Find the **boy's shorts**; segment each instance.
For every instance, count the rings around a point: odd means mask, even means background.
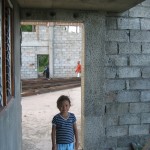
[[[69,143],[71,144],[57,144],[57,150],[74,150],[74,143]]]

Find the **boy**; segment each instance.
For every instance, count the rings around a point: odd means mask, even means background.
[[[69,112],[68,112],[70,108],[71,104],[71,102],[68,96],[62,95],[58,98],[57,103],[57,108],[59,109],[60,113],[55,115],[53,118],[52,123],[52,131],[51,135],[52,141],[52,150],[77,150],[79,146],[78,136],[78,132],[76,122],[76,118],[74,114]],[[74,137],[75,139],[75,145],[74,142]]]

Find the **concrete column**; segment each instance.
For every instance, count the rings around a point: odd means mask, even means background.
[[[82,75],[83,79],[82,80],[82,85],[84,85],[84,87],[82,90],[82,125],[81,130],[83,133],[82,138],[83,148],[86,150],[102,150],[103,145],[104,144],[100,145],[101,140],[105,138],[105,127],[103,122],[104,118],[104,108],[105,104],[104,97],[104,88],[103,90],[104,84],[104,60],[105,38],[105,16],[102,14],[100,14],[93,13],[87,16],[84,25],[84,53],[82,61],[83,61],[82,66],[82,71],[83,69]]]
[[[53,42],[54,44],[53,40],[54,42],[53,35],[54,31],[53,33],[54,29],[52,28],[54,27],[52,23],[49,27],[49,31],[48,29],[49,33],[49,38],[48,43],[49,41],[48,45],[49,53],[49,65],[50,77],[53,77],[54,76],[53,67],[54,69],[53,64],[54,66],[53,58],[54,60],[53,55]]]

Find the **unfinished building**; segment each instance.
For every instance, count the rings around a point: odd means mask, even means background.
[[[81,129],[82,133],[82,144],[83,150],[106,150],[110,149],[117,150],[131,150],[131,143],[139,143],[142,145],[149,141],[150,135],[150,68],[149,69],[150,61],[150,0],[143,1],[141,0],[128,0],[124,1],[120,0],[108,1],[87,0],[83,1],[78,0],[74,1],[50,1],[38,0],[37,2],[30,0],[17,0],[2,0],[0,3],[1,15],[0,19],[1,25],[1,36],[0,40],[1,58],[0,72],[1,76],[0,80],[1,85],[0,130],[0,140],[1,150],[21,150],[21,131],[20,76],[21,75],[20,54],[21,41],[20,36],[20,22],[40,21],[82,23],[84,32],[83,37],[82,54],[82,76],[81,80],[82,94],[82,121]],[[14,18],[10,19],[13,14]]]
[[[76,76],[75,72],[75,68],[77,63],[77,61],[81,61],[82,39],[82,24],[74,23],[62,23],[42,22],[22,22],[21,24],[25,26],[26,25],[32,25],[33,30],[29,32],[22,32],[21,56],[22,60],[21,73],[21,79],[38,78],[42,72],[38,71],[41,56],[42,57],[48,57],[48,64],[50,71],[50,77],[74,77]]]

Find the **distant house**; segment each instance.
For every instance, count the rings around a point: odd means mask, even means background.
[[[40,62],[41,57],[48,57],[48,65],[50,69],[50,77],[72,77],[76,76],[75,73],[75,67],[77,63],[78,60],[81,60],[82,42],[82,24],[78,24],[58,23],[51,23],[49,22],[45,23],[35,22],[37,23],[29,22],[28,23],[22,23],[22,26],[32,26],[31,31],[22,30],[21,58],[22,58],[21,74],[21,78],[23,79],[28,78],[37,78],[40,74],[38,70]]]

